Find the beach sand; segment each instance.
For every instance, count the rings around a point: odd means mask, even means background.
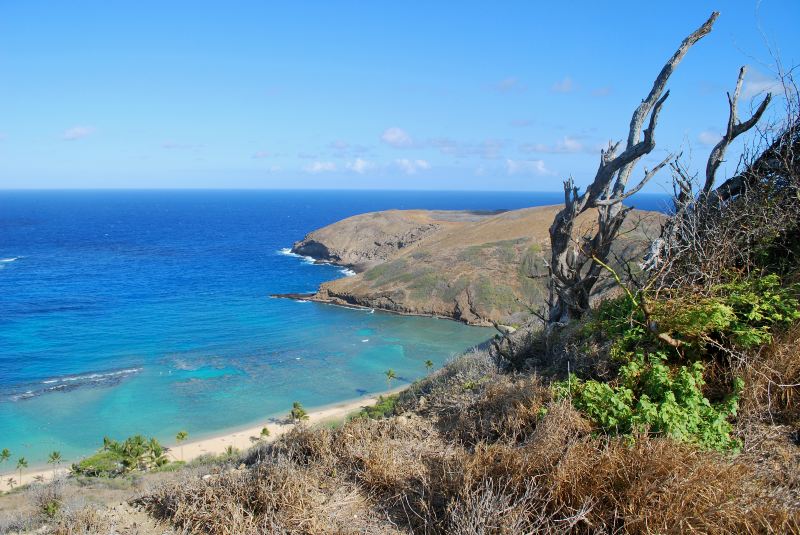
[[[271,434],[264,441],[268,442],[274,440],[294,427],[293,423],[288,421],[288,412],[286,417],[265,417],[264,422],[256,426],[240,429],[211,437],[194,441],[188,441],[180,445],[170,444],[168,455],[171,460],[182,460],[187,462],[203,455],[215,455],[224,454],[229,445],[243,452],[259,440],[262,428],[266,426]],[[363,407],[375,404],[379,396],[396,393],[407,387],[404,386],[377,394],[349,400],[309,410],[307,424],[316,425],[343,420],[347,416],[358,411]],[[48,481],[53,479],[54,475],[59,477],[69,473],[69,468],[61,466],[54,472],[53,468],[36,468],[24,471],[20,482],[19,472],[8,471],[0,475],[0,492],[10,490],[8,479],[13,477],[16,486],[32,483],[38,478]],[[72,465],[72,461],[68,461],[64,464]]]

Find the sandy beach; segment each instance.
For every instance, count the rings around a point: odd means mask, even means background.
[[[242,452],[259,440],[262,428],[266,426],[269,430],[270,434],[266,441],[274,440],[291,429],[295,425],[288,420],[288,413],[286,417],[267,416],[259,425],[227,432],[212,437],[186,442],[180,445],[168,444],[170,460],[182,460],[187,462],[203,455],[218,455],[224,453],[230,445]],[[364,407],[376,403],[379,396],[399,392],[408,386],[403,386],[382,393],[349,400],[308,410],[307,425],[316,425],[340,420]],[[18,472],[7,471],[0,475],[0,492],[10,490],[8,479],[13,477],[16,486],[32,483],[38,479],[46,481],[69,473],[69,466],[63,466],[56,469],[39,467],[23,471],[21,480]],[[71,465],[73,461],[68,461],[64,464]]]

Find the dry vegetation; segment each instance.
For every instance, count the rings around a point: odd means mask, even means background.
[[[334,430],[299,428],[277,442],[251,451],[240,468],[229,467],[204,478],[189,476],[140,498],[137,503],[154,515],[192,533],[540,533],[673,533],[790,532],[800,530],[800,514],[793,493],[775,493],[744,454],[737,457],[702,450],[667,439],[642,436],[634,441],[595,435],[589,422],[565,400],[557,401],[536,376],[502,371],[486,352],[476,352],[461,358],[403,394],[395,416],[382,420],[355,419]]]
[[[742,174],[749,186],[731,198],[696,197],[679,212],[679,231],[665,224],[660,261],[650,274],[627,273],[628,293],[558,330],[523,330],[499,340],[490,351],[472,351],[400,394],[391,417],[378,419],[356,418],[335,429],[298,428],[274,443],[260,446],[243,458],[240,466],[222,466],[203,477],[187,475],[138,498],[135,503],[152,515],[190,533],[414,533],[436,534],[597,533],[800,533],[800,323],[797,312],[800,229],[800,174],[794,159],[800,138],[794,121]],[[661,388],[668,395],[662,407],[684,411],[699,424],[688,431],[662,413],[648,412]],[[605,425],[601,417],[618,410],[636,424],[624,431]],[[640,395],[633,417],[612,404]],[[750,223],[741,218],[765,212],[773,215]],[[675,402],[679,395],[694,401],[687,407]]]

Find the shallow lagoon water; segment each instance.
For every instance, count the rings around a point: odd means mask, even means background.
[[[345,275],[339,267],[310,263],[281,251],[310,231],[356,213],[392,208],[478,209],[514,208],[558,202],[560,195],[529,193],[220,191],[116,191],[30,192],[0,192],[0,445],[38,465],[56,448],[70,462],[97,449],[105,435],[120,439],[137,432],[169,441],[182,428],[194,439],[264,420],[266,416],[285,413],[296,399],[311,408],[387,389],[383,371],[394,368],[399,378],[394,387],[425,375],[424,361],[431,358],[437,365],[490,337],[494,331],[440,319],[405,316],[270,298],[269,293],[312,292],[321,282]],[[662,198],[645,198],[643,204],[655,207]]]

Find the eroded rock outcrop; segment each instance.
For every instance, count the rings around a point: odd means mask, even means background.
[[[547,294],[549,227],[559,207],[547,206],[503,212],[396,210],[354,216],[312,232],[294,246],[293,251],[323,261],[350,267],[357,271],[357,275],[324,283],[311,299],[344,305],[368,307],[406,314],[432,315],[456,319],[473,325],[521,325],[531,319],[531,309],[538,310],[544,305]],[[663,215],[653,212],[632,211],[616,246],[616,253],[621,257],[633,258],[644,248],[662,220]],[[582,219],[580,227],[585,229],[592,225],[594,214],[590,212]]]

